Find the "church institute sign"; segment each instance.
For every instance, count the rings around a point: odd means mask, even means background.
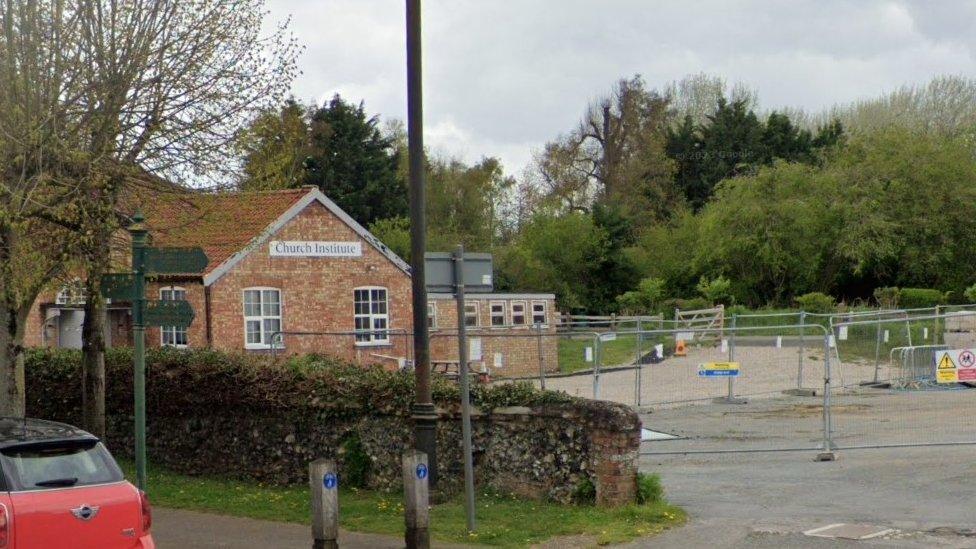
[[[269,249],[271,257],[362,257],[362,243],[357,241],[348,242],[326,241],[271,241]]]

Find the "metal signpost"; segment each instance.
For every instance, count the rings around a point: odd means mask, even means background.
[[[209,261],[201,248],[151,248],[147,246],[148,232],[141,213],[136,213],[129,231],[132,237],[132,273],[117,273],[108,275],[103,279],[102,292],[106,298],[121,301],[128,300],[131,304],[133,323],[133,355],[135,453],[137,486],[145,491],[147,475],[146,466],[145,326],[160,326],[189,327],[194,319],[194,311],[187,301],[171,301],[145,300],[145,280],[147,275],[186,273],[196,273],[202,271]]]
[[[465,502],[468,532],[473,532],[476,526],[475,517],[474,483],[472,449],[469,361],[466,336],[465,297],[465,257],[463,245],[458,245],[454,257],[454,282],[457,305],[460,390],[461,394],[462,428],[465,492]]]

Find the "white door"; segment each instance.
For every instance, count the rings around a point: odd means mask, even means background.
[[[84,318],[84,310],[62,309],[58,318],[58,347],[62,348],[77,349],[82,349],[82,329]]]

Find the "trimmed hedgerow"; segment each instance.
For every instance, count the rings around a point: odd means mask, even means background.
[[[231,354],[212,350],[179,350],[163,348],[147,350],[147,406],[155,415],[180,416],[190,411],[218,410],[223,414],[265,412],[306,409],[318,417],[349,418],[372,414],[407,415],[414,399],[415,379],[413,373],[387,371],[377,366],[364,366],[324,356],[312,355],[277,361],[262,355]],[[60,349],[34,349],[27,352],[26,363],[28,407],[31,414],[74,422],[80,415],[80,352]],[[486,410],[511,406],[536,406],[571,402],[575,399],[563,393],[540,391],[527,382],[494,386],[472,385],[472,403]],[[116,414],[133,412],[131,349],[111,349],[106,354],[106,408]],[[446,407],[454,406],[459,400],[458,385],[436,374],[431,381],[434,403]]]

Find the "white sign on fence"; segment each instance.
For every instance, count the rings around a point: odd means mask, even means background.
[[[585,352],[584,354],[585,362],[593,362],[593,348],[591,347],[585,347]]]
[[[884,330],[883,336],[883,340],[886,344],[887,343],[889,342],[890,334],[889,330]]]
[[[722,339],[721,341],[720,350],[723,354],[724,353],[728,352],[728,340],[726,339]]]
[[[828,336],[828,342],[829,348],[834,348],[836,347],[836,343],[835,336],[832,334]]]
[[[844,325],[840,326],[839,325],[838,334],[838,339],[844,341],[848,340],[848,326]]]
[[[923,339],[927,340],[928,338],[928,329],[927,327],[923,327]]]
[[[937,383],[955,383],[964,381],[971,382],[976,382],[976,351],[968,349],[955,349],[957,350],[937,351],[935,356],[936,374]]]
[[[782,348],[782,336],[776,336],[776,340],[775,347],[778,348]]]
[[[600,335],[600,340],[603,341],[615,341],[617,338],[617,334],[612,332],[610,333],[605,333]]]
[[[679,340],[687,342],[691,341],[694,337],[694,332],[679,332],[675,334],[675,340],[677,341]]]

